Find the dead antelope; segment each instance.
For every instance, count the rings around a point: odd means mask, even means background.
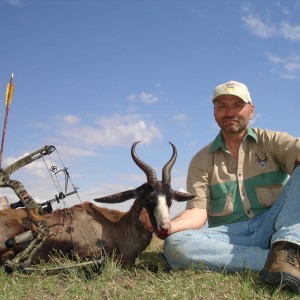
[[[140,213],[143,208],[147,210],[153,227],[157,235],[161,235],[170,228],[170,221],[169,210],[172,200],[185,201],[192,199],[193,195],[171,190],[171,170],[176,160],[177,153],[176,148],[171,142],[173,153],[171,158],[162,169],[162,181],[158,181],[154,169],[142,161],[137,155],[135,149],[138,141],[132,145],[131,152],[132,158],[136,164],[145,174],[147,178],[147,182],[137,188],[108,196],[95,199],[96,202],[109,203],[119,203],[131,199],[136,199],[128,212],[122,212],[99,207],[91,203],[86,203],[63,210],[57,210],[51,213],[43,215],[50,230],[49,236],[38,251],[33,259],[33,263],[37,263],[42,260],[47,261],[50,255],[58,251],[65,255],[71,256],[76,253],[77,257],[84,258],[92,257],[97,258],[103,257],[103,253],[110,254],[114,253],[119,256],[122,264],[126,267],[131,266],[137,257],[150,243],[152,236],[152,232],[147,231],[139,220]],[[25,209],[20,208],[15,210],[9,209],[0,212],[0,260],[2,264],[6,262],[6,266],[10,266],[8,260],[26,248],[26,243],[15,243],[16,237],[25,232],[31,232],[34,239],[36,228],[29,220]]]

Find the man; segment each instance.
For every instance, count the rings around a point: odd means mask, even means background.
[[[186,268],[191,266],[201,269],[236,271],[246,268],[260,272],[260,279],[275,286],[282,286],[292,291],[300,293],[300,165],[300,140],[287,134],[273,131],[251,128],[250,123],[254,113],[254,107],[248,89],[244,84],[235,81],[231,81],[215,87],[213,99],[215,119],[221,129],[219,134],[213,142],[198,152],[193,158],[189,166],[187,181],[187,191],[197,196],[187,203],[187,209],[173,220],[169,235],[164,244],[164,254],[170,265],[175,268]],[[140,218],[144,225],[149,228],[148,215],[143,211]],[[201,228],[208,220],[208,227]]]

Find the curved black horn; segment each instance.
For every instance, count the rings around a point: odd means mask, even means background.
[[[136,145],[141,141],[137,141],[132,145],[131,150],[131,154],[132,158],[138,167],[146,174],[147,178],[147,182],[152,184],[156,182],[157,181],[157,177],[154,169],[150,166],[141,160],[137,155],[135,149]]]
[[[170,142],[169,142],[171,145],[173,149],[173,153],[170,159],[165,165],[162,170],[162,182],[165,183],[170,184],[171,180],[171,170],[176,160],[177,156],[177,151],[175,145]]]

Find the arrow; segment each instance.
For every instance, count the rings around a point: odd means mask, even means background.
[[[5,115],[4,124],[3,128],[1,145],[0,154],[0,167],[1,169],[2,157],[2,156],[4,148],[4,143],[6,134],[6,130],[8,118],[9,109],[12,99],[14,92],[14,86],[13,79],[14,75],[12,72],[11,76],[10,81],[7,86],[6,91],[6,111]]]

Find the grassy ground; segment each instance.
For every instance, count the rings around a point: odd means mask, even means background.
[[[11,275],[8,275],[0,268],[0,299],[10,300],[27,299],[69,299],[73,300],[78,299],[120,299],[124,300],[147,299],[219,299],[300,299],[298,296],[265,285],[259,282],[257,273],[248,272],[229,274],[217,273],[206,271],[187,270],[183,271],[177,270],[170,270],[162,255],[162,242],[154,237],[151,244],[138,259],[136,268],[132,270],[122,270],[114,260],[107,260],[101,275],[93,274],[90,269],[74,268],[54,275],[45,275],[42,270],[46,267],[53,267],[53,265],[40,266],[34,272],[27,274],[16,272]]]

